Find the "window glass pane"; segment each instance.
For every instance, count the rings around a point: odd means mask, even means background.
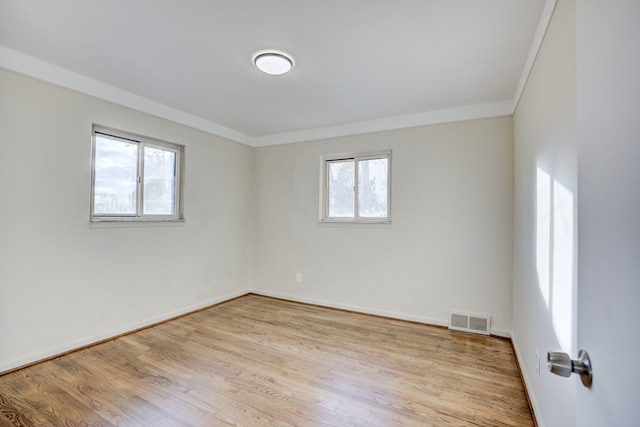
[[[366,218],[387,218],[387,212],[388,158],[380,158],[380,159],[358,160],[358,216]]]
[[[354,218],[354,198],[355,164],[353,160],[347,161],[328,162],[328,216],[332,218]]]
[[[151,147],[144,147],[144,175],[143,179],[144,187],[143,214],[160,215],[175,215],[176,211],[176,172],[177,156],[175,152]]]
[[[121,140],[116,140],[95,134],[95,177],[94,200],[94,214],[113,214],[136,215],[137,186],[137,143]]]

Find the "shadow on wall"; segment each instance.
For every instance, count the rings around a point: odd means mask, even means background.
[[[536,184],[536,264],[539,290],[547,308],[560,350],[571,355],[576,352],[577,322],[577,296],[575,266],[576,249],[575,228],[575,198],[572,192],[538,165]]]

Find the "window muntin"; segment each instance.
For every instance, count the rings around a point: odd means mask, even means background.
[[[322,198],[321,221],[350,222],[390,222],[390,167],[391,151],[357,155],[327,156],[322,159]]]
[[[183,146],[95,126],[92,141],[92,174],[91,221],[115,221],[182,220],[181,197],[181,181],[183,153]]]

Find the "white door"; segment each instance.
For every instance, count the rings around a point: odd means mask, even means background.
[[[590,389],[584,388],[577,380],[576,420],[578,426],[640,426],[640,368],[638,364],[640,353],[640,0],[577,0],[577,122],[578,152],[578,348],[588,350],[593,367],[593,383]]]

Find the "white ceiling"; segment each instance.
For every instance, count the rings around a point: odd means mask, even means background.
[[[302,140],[317,136],[417,125],[458,115],[464,117],[511,113],[550,16],[549,0],[208,0],[0,0],[0,65],[196,127],[252,145]],[[291,53],[296,63],[291,73],[277,77],[260,73],[252,64],[253,54],[264,49],[275,49]]]

